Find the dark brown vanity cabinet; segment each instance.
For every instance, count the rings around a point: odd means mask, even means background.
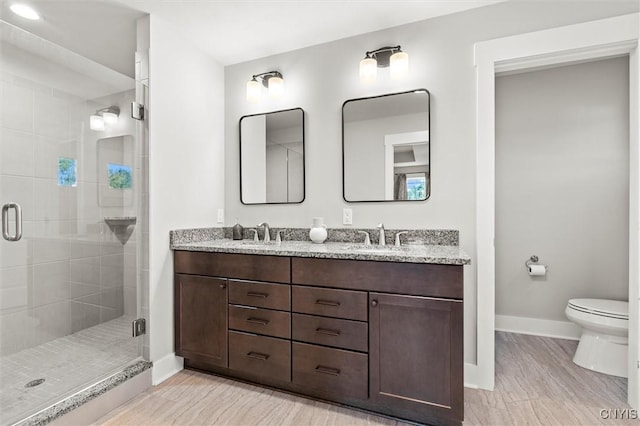
[[[283,382],[291,382],[291,341],[290,284],[284,284],[249,281],[230,280],[229,301],[229,369]]]
[[[367,399],[368,366],[367,323],[367,292],[293,285],[292,289],[293,333],[293,348],[292,381],[303,391],[332,400],[338,401]]]
[[[227,367],[227,297],[228,285],[226,279],[197,276],[181,274],[175,274],[175,350],[176,354],[185,358],[206,362],[216,366]]]
[[[285,333],[285,338],[289,337],[289,314],[266,318],[261,314],[245,316],[244,310],[229,305],[229,301],[243,303],[248,306],[270,308],[275,305],[289,312],[290,259],[285,257],[261,256],[181,251],[175,251],[174,256],[175,283],[174,287],[175,345],[176,354],[190,361],[200,362],[217,367],[233,367],[250,370],[264,371],[264,364],[271,366],[276,359],[278,364],[283,364],[282,358],[290,359],[290,348],[282,349],[283,345],[272,345],[270,340],[257,338],[253,339],[242,337],[258,330],[266,325],[277,333]],[[234,339],[229,338],[229,320],[238,327],[240,338]],[[265,353],[264,346],[279,348],[277,356]],[[245,281],[250,280],[286,283],[285,285]],[[262,362],[265,354],[271,361]],[[241,352],[243,363],[238,361]],[[286,345],[290,346],[290,342],[286,340]]]
[[[280,388],[287,391],[319,398],[427,424],[460,424],[463,419],[463,286],[461,265],[423,264],[175,251],[176,291],[176,354],[185,357],[185,366]]]
[[[463,420],[463,346],[462,302],[424,297],[377,293],[371,292],[369,296],[370,303],[369,332],[370,343],[369,394],[371,402],[397,414],[408,412],[420,414],[422,421],[435,421],[439,417]]]

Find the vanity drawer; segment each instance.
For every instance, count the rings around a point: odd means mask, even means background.
[[[229,280],[229,303],[272,309],[288,311],[291,305],[290,300],[290,286],[285,284],[262,283],[249,281],[245,281]]]
[[[229,328],[246,332],[266,335],[283,338],[291,338],[291,320],[290,313],[272,310],[242,306],[233,305],[229,305]]]
[[[304,313],[332,317],[364,321],[367,321],[367,293],[358,291],[340,290],[313,287],[297,286],[292,286],[292,311],[299,313]]]
[[[229,331],[229,369],[250,373],[272,379],[283,381],[291,382],[291,343],[287,340]]]
[[[364,352],[368,352],[368,326],[366,322],[362,322],[300,314],[293,314],[292,321],[292,337],[294,340],[359,351]]]
[[[183,251],[176,250],[174,254],[174,268],[177,273],[241,279],[288,283],[290,282],[290,257],[219,253]]]
[[[368,358],[366,354],[293,342],[292,346],[293,360],[293,382],[313,392],[329,396],[333,399],[340,396],[349,398],[368,399]]]
[[[292,283],[296,284],[349,289],[421,296],[463,299],[463,265],[426,264],[416,263],[370,261],[338,259],[300,258],[293,257],[291,261],[291,273]]]

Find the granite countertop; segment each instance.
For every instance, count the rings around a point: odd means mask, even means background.
[[[421,244],[396,246],[390,245],[383,246],[375,245],[366,246],[362,243],[346,242],[326,242],[322,244],[317,244],[307,241],[284,241],[278,244],[273,241],[267,244],[247,239],[241,240],[233,240],[225,238],[203,241],[188,241],[172,242],[171,249],[175,250],[265,255],[341,259],[418,263],[425,263],[459,265],[471,264],[471,259],[459,246],[445,245],[429,245]]]

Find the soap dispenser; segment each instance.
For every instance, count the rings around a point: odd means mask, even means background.
[[[232,228],[232,239],[235,240],[242,240],[243,238],[243,229],[242,225],[239,224],[237,219],[236,218],[236,223]]]

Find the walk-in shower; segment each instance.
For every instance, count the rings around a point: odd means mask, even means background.
[[[0,100],[0,203],[3,207],[3,236],[0,243],[0,425],[13,424],[110,375],[141,359],[143,338],[132,338],[132,321],[141,316],[139,282],[143,244],[140,228],[147,220],[140,216],[144,176],[142,164],[141,122],[130,118],[131,103],[137,99],[135,80],[0,20]],[[91,116],[103,116],[103,127],[94,129],[90,126]]]

